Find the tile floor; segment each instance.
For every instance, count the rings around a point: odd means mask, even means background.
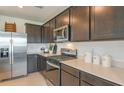
[[[48,84],[46,80],[41,74],[42,73],[36,72],[31,74],[30,74],[27,76],[16,79],[4,81],[2,82],[0,82],[0,86],[47,86]]]

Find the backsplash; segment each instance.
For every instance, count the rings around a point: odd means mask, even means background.
[[[42,44],[35,43],[31,44],[28,44],[27,51],[28,54],[36,53],[40,53],[41,52],[41,48],[44,47],[48,47],[48,44]]]
[[[60,43],[56,44],[58,45],[58,52],[59,52],[61,48],[65,47],[70,48],[74,48],[78,49],[78,56],[79,56],[83,57],[84,53],[88,51],[92,51],[92,49],[95,56],[97,54],[101,56],[107,54],[111,55],[113,59],[113,66],[115,66],[119,67],[124,68],[124,41],[93,41],[91,42],[72,42]],[[33,52],[31,53],[40,52],[40,48],[43,47],[48,47],[48,44],[28,44],[28,53]]]

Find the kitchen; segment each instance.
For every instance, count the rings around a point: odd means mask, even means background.
[[[21,54],[23,55],[22,61],[19,60],[19,58],[14,58],[17,54],[11,53],[12,50],[14,50],[13,43],[11,44],[11,48],[6,48],[0,45],[0,50],[1,54],[0,61],[2,65],[4,59],[10,57],[9,68],[10,76],[6,78],[6,72],[3,78],[3,70],[4,66],[0,65],[0,71],[1,79],[0,85],[4,86],[5,85],[20,85],[41,86],[39,85],[48,86],[124,86],[124,77],[123,73],[124,67],[124,42],[123,40],[124,36],[123,25],[124,15],[124,11],[123,6],[79,6],[60,6],[56,7],[52,6],[23,6],[22,8],[15,6],[1,6],[0,9],[1,13],[0,18],[0,30],[1,28],[0,37],[0,43],[4,45],[4,40],[3,40],[5,33],[10,33],[10,36],[14,42],[14,34],[18,34],[15,40],[21,35],[26,38],[25,42],[25,46],[20,48],[19,50],[23,50],[25,54]],[[23,70],[25,69],[25,71],[21,71],[23,73],[13,77],[14,72],[19,73],[17,70],[22,69],[21,65],[15,65],[16,69],[14,69],[14,59],[22,63],[26,62],[23,65]],[[16,28],[12,32],[5,30],[5,24],[10,23],[16,24]],[[51,8],[51,13],[46,13],[43,11],[50,11]],[[41,15],[34,15],[39,13],[39,11],[41,11]],[[41,17],[38,17],[42,15],[44,21]],[[10,56],[8,53],[10,49]],[[33,10],[34,16],[32,13]],[[32,16],[28,15],[32,14]],[[30,11],[27,13],[25,12]],[[20,31],[23,30],[24,32]],[[23,51],[17,51],[22,52]]]

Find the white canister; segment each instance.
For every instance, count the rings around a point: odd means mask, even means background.
[[[84,56],[84,62],[87,63],[92,63],[92,52],[86,52]]]
[[[93,64],[101,65],[100,64],[100,56],[98,55],[94,56],[93,57]]]
[[[112,59],[112,57],[110,55],[106,55],[102,57],[102,66],[107,67],[111,67]]]

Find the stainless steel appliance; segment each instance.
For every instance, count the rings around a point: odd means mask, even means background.
[[[62,48],[61,51],[61,55],[53,56],[49,57],[47,60],[47,66],[46,77],[52,84],[57,86],[60,85],[60,61],[63,61],[75,59],[77,56],[77,50],[74,50]]]
[[[53,30],[54,32],[53,33],[55,43],[56,42],[60,42],[69,41],[69,25],[65,25],[65,26],[60,27]]]
[[[27,36],[26,34],[22,34],[11,32],[2,32],[1,30],[0,35],[0,81],[3,80],[7,79],[11,79],[11,78],[23,75],[26,75],[27,73]]]

